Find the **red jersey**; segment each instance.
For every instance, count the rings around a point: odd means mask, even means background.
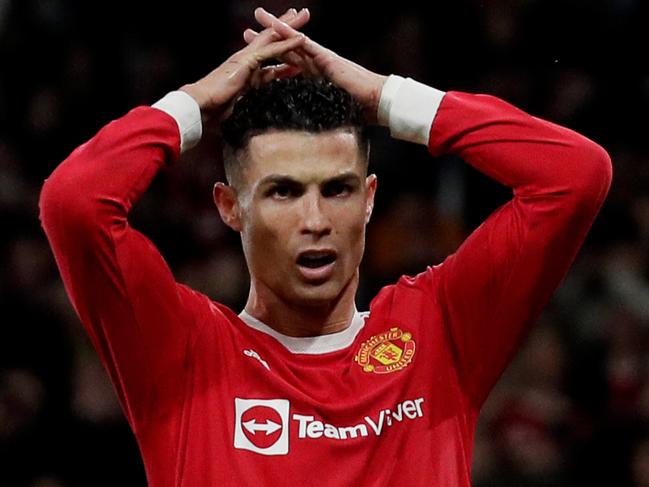
[[[104,127],[95,137],[75,150],[47,179],[40,198],[41,218],[70,299],[109,373],[141,451],[149,483],[153,486],[289,486],[315,484],[321,486],[469,486],[474,431],[479,410],[525,333],[568,270],[607,193],[611,179],[611,163],[604,149],[574,132],[526,114],[495,97],[449,91],[442,99],[428,133],[427,147],[432,155],[455,154],[482,172],[513,189],[513,196],[468,237],[458,250],[442,262],[380,290],[367,313],[357,313],[347,330],[311,339],[282,336],[246,313],[239,314],[178,282],[153,244],[129,225],[127,214],[162,166],[176,162],[180,151],[179,127],[172,116],[154,107],[139,107]]]

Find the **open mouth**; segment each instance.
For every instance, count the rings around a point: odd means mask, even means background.
[[[336,260],[336,253],[331,250],[324,250],[322,251],[307,251],[300,253],[297,260],[297,264],[300,266],[312,269],[320,268],[328,265],[332,263]]]

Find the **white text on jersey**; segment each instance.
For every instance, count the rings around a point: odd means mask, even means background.
[[[379,411],[378,415],[374,418],[367,416],[363,417],[365,422],[353,426],[341,427],[336,426],[316,420],[314,416],[304,415],[294,413],[291,418],[298,423],[298,438],[325,438],[343,440],[360,437],[367,437],[372,431],[377,436],[381,435],[385,427],[393,426],[393,422],[401,422],[406,419],[414,420],[423,416],[423,411],[422,404],[425,398],[418,398],[414,400],[407,400],[400,403],[393,410],[389,409],[384,409]]]

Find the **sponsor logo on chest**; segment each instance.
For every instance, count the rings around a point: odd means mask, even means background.
[[[407,423],[424,417],[423,403],[425,399],[421,398],[406,400],[389,409],[382,409],[371,415],[365,416],[355,424],[342,426],[328,423],[314,416],[291,411],[290,402],[285,399],[264,400],[235,398],[235,415],[234,448],[246,450],[265,455],[285,455],[289,453],[290,427],[297,428],[297,439],[320,439],[338,441],[356,440],[372,436],[379,437],[389,428],[398,423]]]

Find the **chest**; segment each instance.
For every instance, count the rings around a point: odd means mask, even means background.
[[[207,336],[200,342],[191,376],[194,383],[192,419],[202,422],[201,431],[221,430],[231,439],[234,448],[275,455],[288,454],[289,445],[324,444],[334,447],[373,441],[388,436],[407,436],[426,429],[457,413],[459,408],[452,364],[440,330],[435,330],[435,323],[396,321],[372,316],[351,346],[342,350],[321,354],[291,354],[272,338],[245,330]],[[218,417],[210,416],[209,411],[219,410]]]
[[[395,320],[378,314],[370,317],[351,345],[335,352],[314,355],[292,354],[273,338],[248,329],[230,326],[207,334],[197,341],[187,373],[188,388],[182,408],[179,449],[183,454],[182,476],[188,478],[195,472],[224,484],[230,482],[240,485],[301,485],[315,481],[320,485],[385,485],[398,481],[414,485],[428,485],[432,479],[436,485],[457,485],[458,476],[467,478],[471,425],[465,422],[462,402],[455,379],[451,356],[443,338],[443,332],[429,312],[428,318]],[[193,477],[189,485],[199,485]],[[446,476],[454,480],[445,484]]]

